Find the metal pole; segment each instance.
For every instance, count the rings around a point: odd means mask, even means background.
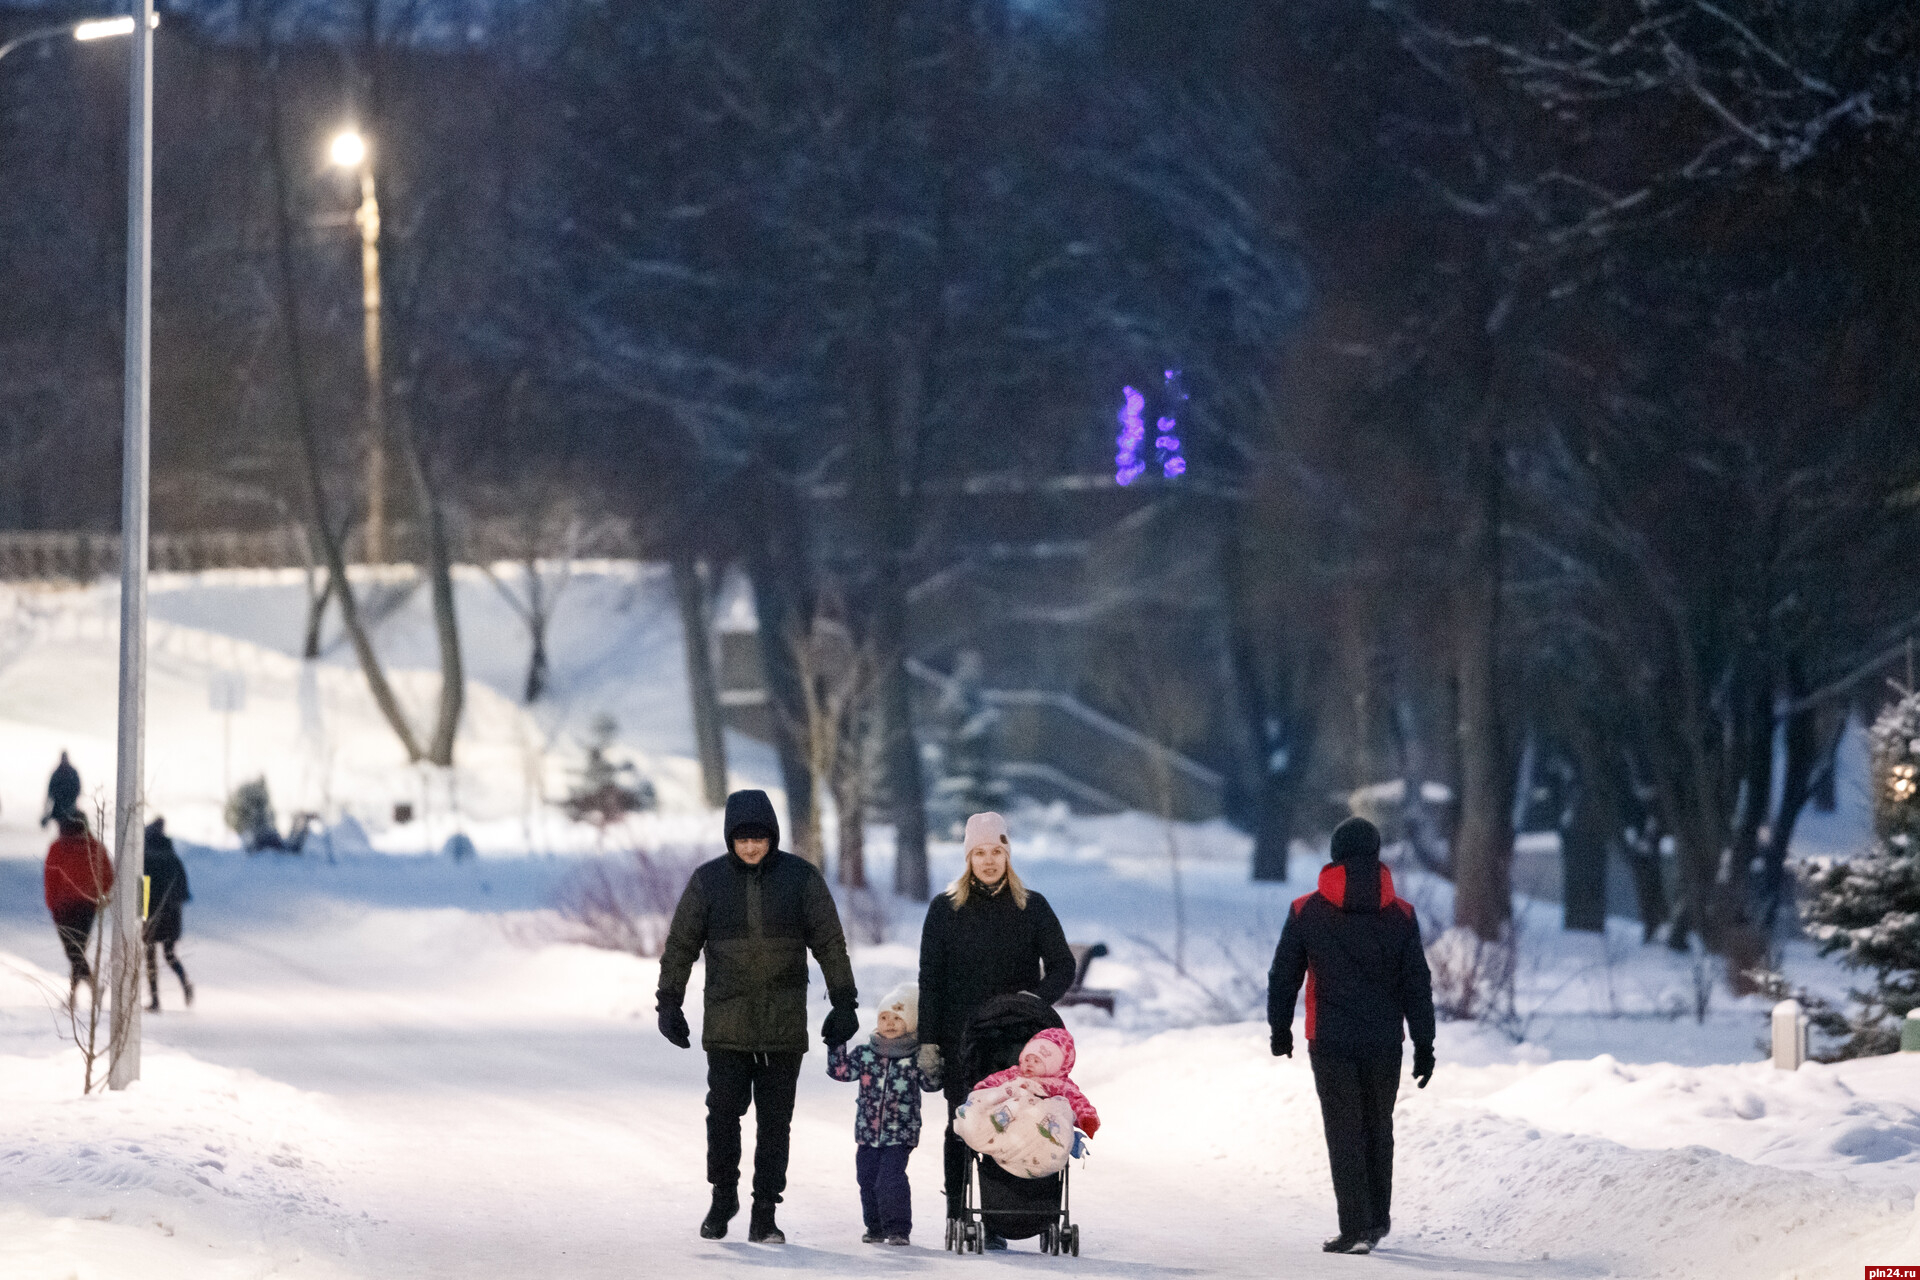
[[[381,321],[381,299],[378,246],[380,219],[370,158],[362,163],[359,174],[362,199],[356,218],[362,234],[364,349],[368,397],[367,520],[366,556],[369,563],[380,564],[387,560],[386,462],[385,443]]]
[[[152,141],[153,63],[152,0],[138,0],[131,39],[127,289],[126,300],[118,749],[115,812],[115,885],[107,920],[101,926],[112,928],[109,970],[112,985],[108,1085],[119,1091],[140,1077],[141,884],[144,873],[144,732],[145,728],[150,400]]]

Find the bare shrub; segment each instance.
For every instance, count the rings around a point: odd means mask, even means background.
[[[845,932],[851,941],[866,945],[879,945],[887,942],[891,921],[890,912],[885,896],[876,893],[871,889],[864,886],[842,890],[840,908]]]
[[[570,925],[569,938],[587,945],[652,958],[661,955],[674,909],[694,869],[704,860],[693,848],[638,848],[587,860],[562,882],[555,895],[555,911]]]
[[[1456,926],[1445,931],[1427,950],[1436,1013],[1449,1020],[1490,1022],[1503,1025],[1514,1019],[1517,960],[1517,949],[1509,938],[1490,942],[1469,928]]]

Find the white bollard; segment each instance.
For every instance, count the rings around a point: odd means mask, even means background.
[[[1920,1052],[1920,1007],[1909,1011],[1903,1022],[1901,1049],[1906,1052]]]
[[[1806,1061],[1808,1020],[1797,1000],[1789,999],[1775,1005],[1771,1017],[1772,1062],[1777,1069],[1795,1070]]]

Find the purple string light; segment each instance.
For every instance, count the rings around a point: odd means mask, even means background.
[[[1116,482],[1122,487],[1128,486],[1146,470],[1146,463],[1139,457],[1146,438],[1144,418],[1145,396],[1130,385],[1123,388],[1124,404],[1118,416],[1120,427],[1116,440]]]
[[[1171,480],[1185,473],[1188,465],[1181,453],[1181,440],[1175,433],[1177,423],[1173,412],[1159,418],[1156,425],[1158,433],[1155,446],[1164,477]],[[1185,402],[1188,398],[1181,384],[1180,370],[1169,369],[1164,372],[1166,399],[1170,408]]]

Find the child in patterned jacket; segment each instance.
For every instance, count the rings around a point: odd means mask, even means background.
[[[937,1092],[941,1087],[938,1052],[933,1046],[920,1047],[917,1038],[917,987],[908,983],[897,988],[882,1001],[878,1014],[878,1028],[868,1044],[834,1046],[828,1052],[827,1073],[836,1080],[859,1083],[856,1117],[856,1167],[866,1231],[862,1242],[904,1246],[911,1241],[911,1198],[906,1166],[921,1133],[921,1092]]]

